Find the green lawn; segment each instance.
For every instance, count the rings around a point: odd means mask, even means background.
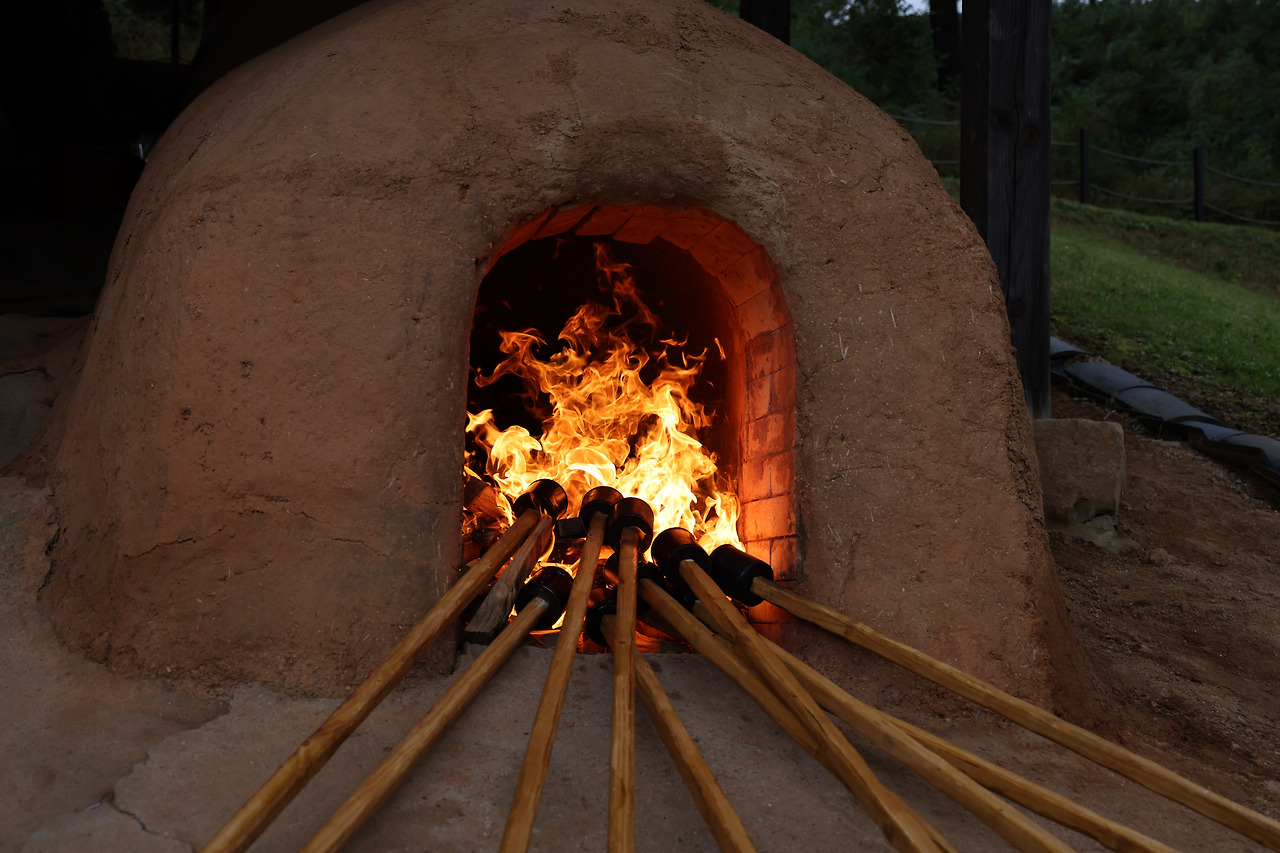
[[[1055,334],[1178,394],[1231,424],[1260,432],[1273,432],[1280,416],[1280,243],[1280,235],[1259,229],[1178,222],[1054,201],[1051,235],[1051,310]]]

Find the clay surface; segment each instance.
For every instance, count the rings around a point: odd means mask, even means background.
[[[147,672],[212,688],[252,680],[335,692],[363,675],[452,581],[459,556],[459,484],[468,336],[480,274],[506,235],[545,210],[589,204],[697,204],[737,224],[771,258],[794,325],[796,571],[801,592],[894,631],[899,638],[1030,697],[1052,701],[1055,667],[1071,664],[1040,514],[1037,470],[998,285],[983,244],[904,130],[861,97],[787,47],[699,0],[574,3],[571,7],[437,2],[368,2],[226,75],[197,99],[161,139],[131,200],[80,366],[27,470],[49,475],[60,530],[43,605],[68,643],[122,672]],[[830,638],[802,633],[799,648],[845,682],[875,673],[836,654]]]

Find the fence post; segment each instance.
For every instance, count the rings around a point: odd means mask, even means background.
[[[791,5],[790,0],[741,0],[739,7],[739,17],[753,24],[786,44],[790,44],[790,33]]]
[[[177,66],[181,60],[180,42],[181,20],[181,11],[182,7],[181,0],[172,0],[171,13],[171,30],[170,34],[171,38],[171,64]]]
[[[1197,146],[1194,150],[1193,162],[1194,166],[1194,200],[1195,220],[1202,223],[1205,219],[1204,172],[1204,152],[1202,147]]]
[[[1091,204],[1090,185],[1089,144],[1089,133],[1087,127],[1082,127],[1080,131],[1080,185],[1079,194],[1081,204]]]

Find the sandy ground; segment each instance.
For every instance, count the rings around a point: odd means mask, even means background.
[[[1271,547],[1280,537],[1275,491],[1177,444],[1143,435],[1125,424],[1129,476],[1118,529],[1053,533],[1060,578],[1087,657],[1097,674],[1106,734],[1212,788],[1273,816],[1280,815],[1280,704],[1277,700],[1280,581]],[[338,702],[336,698],[288,696],[251,684],[221,698],[186,695],[159,683],[123,679],[65,650],[35,607],[51,536],[46,496],[11,478],[0,481],[1,591],[0,703],[8,710],[0,738],[0,784],[12,794],[0,800],[0,851],[178,851],[197,849]],[[760,849],[890,849],[853,797],[701,658],[688,655],[651,656],[673,700]],[[517,654],[349,849],[365,851],[496,850],[550,652],[531,644]],[[915,721],[1182,850],[1253,850],[1258,846],[977,709],[946,720],[923,710]],[[535,850],[601,850],[606,829],[609,659],[590,655],[577,661],[535,837]],[[344,748],[253,849],[297,850],[444,690],[450,679],[409,679]],[[715,846],[642,710],[638,713],[638,850],[710,850]],[[886,757],[854,738],[875,772],[963,850],[1000,849],[1004,844],[973,818]],[[1055,399],[1059,416],[1115,417],[1091,405]],[[1058,835],[1082,850],[1094,843],[1059,828]]]

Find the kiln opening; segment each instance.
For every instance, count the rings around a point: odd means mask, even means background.
[[[513,500],[537,477],[552,477],[566,486],[573,506],[589,488],[605,484],[648,500],[656,512],[655,529],[678,525],[693,530],[706,548],[728,541],[771,563],[779,580],[794,580],[795,520],[793,479],[794,355],[788,313],[768,258],[737,226],[702,208],[640,207],[585,207],[547,212],[516,229],[493,258],[479,289],[470,346],[467,541],[481,547],[487,523],[485,502],[473,500],[483,479]],[[767,604],[752,609],[753,621],[785,642],[789,621]]]

